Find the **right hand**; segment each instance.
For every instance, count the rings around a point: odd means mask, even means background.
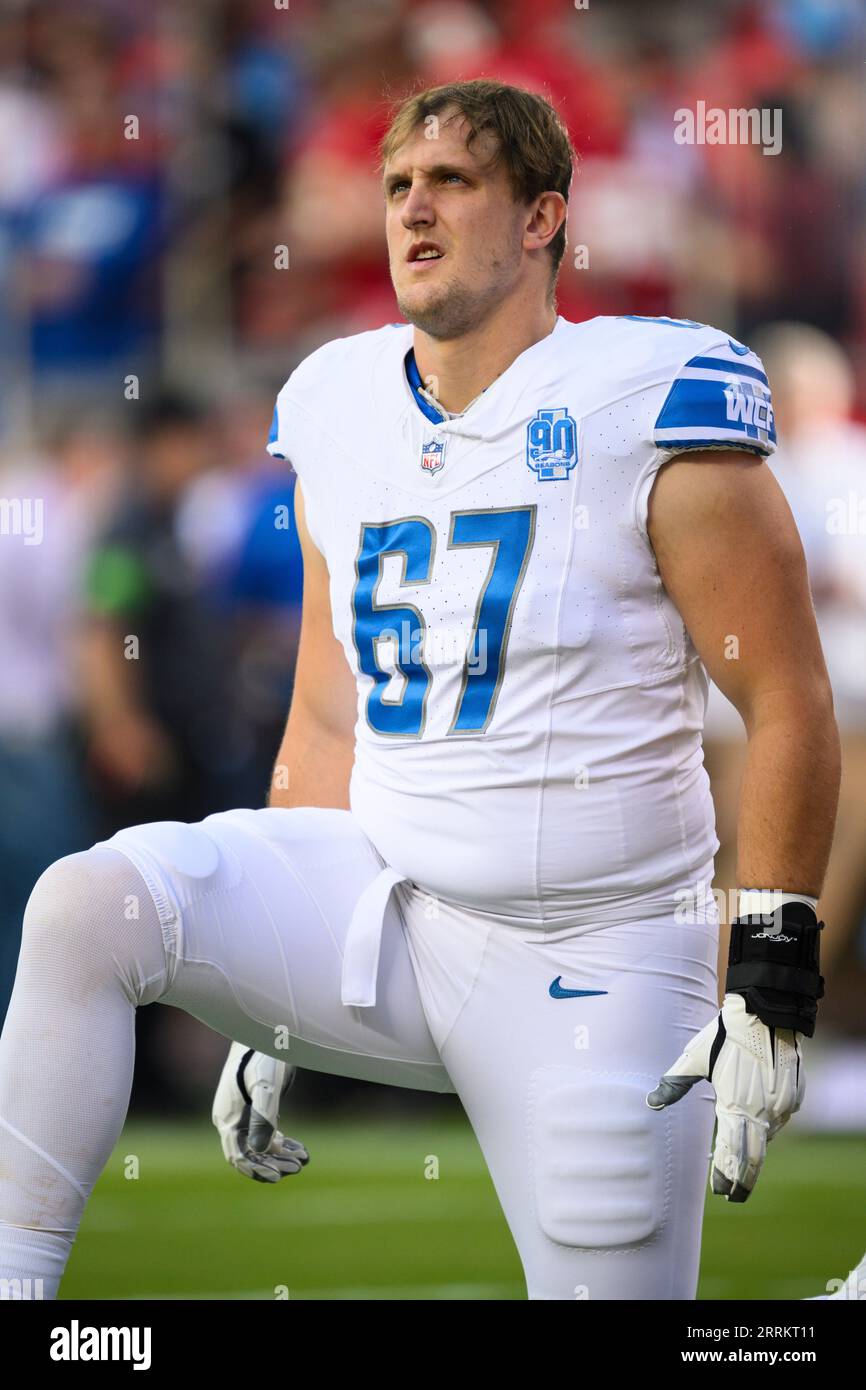
[[[299,1172],[310,1160],[303,1144],[282,1134],[277,1128],[281,1095],[292,1083],[298,1069],[233,1041],[214,1098],[212,1118],[220,1136],[225,1157],[239,1172],[257,1181],[275,1183],[285,1176]]]

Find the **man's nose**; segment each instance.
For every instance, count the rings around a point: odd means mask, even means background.
[[[403,205],[401,217],[404,226],[408,229],[418,225],[429,225],[435,219],[429,192],[422,183],[413,183]]]

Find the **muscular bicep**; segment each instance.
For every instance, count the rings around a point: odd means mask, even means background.
[[[785,496],[765,462],[749,454],[706,452],[678,456],[661,467],[650,496],[648,530],[662,581],[679,612],[710,677],[737,708],[748,727],[764,703],[828,697],[829,683],[818,634],[802,544]]]

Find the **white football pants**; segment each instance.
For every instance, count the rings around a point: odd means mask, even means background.
[[[55,1295],[86,1201],[122,1130],[132,1084],[135,1006],[157,1001],[183,1009],[228,1038],[309,1069],[431,1091],[457,1091],[477,1135],[524,1267],[530,1299],[692,1299],[695,1295],[713,1118],[712,1090],[701,1084],[673,1108],[653,1113],[644,1098],[686,1043],[716,1012],[717,914],[708,890],[687,926],[676,923],[673,903],[641,919],[556,929],[484,915],[430,897],[389,870],[346,810],[272,808],[221,813],[193,826],[172,822],[133,827],[88,851],[57,861],[39,878],[28,904],[14,993],[0,1043],[0,1279],[42,1279],[46,1298]],[[711,883],[711,863],[697,881]]]

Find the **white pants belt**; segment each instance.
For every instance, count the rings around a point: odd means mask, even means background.
[[[405,880],[405,876],[387,866],[367,886],[359,898],[352,915],[345,940],[342,970],[341,998],[342,1004],[369,1008],[375,1005],[377,977],[384,916],[394,885]]]

